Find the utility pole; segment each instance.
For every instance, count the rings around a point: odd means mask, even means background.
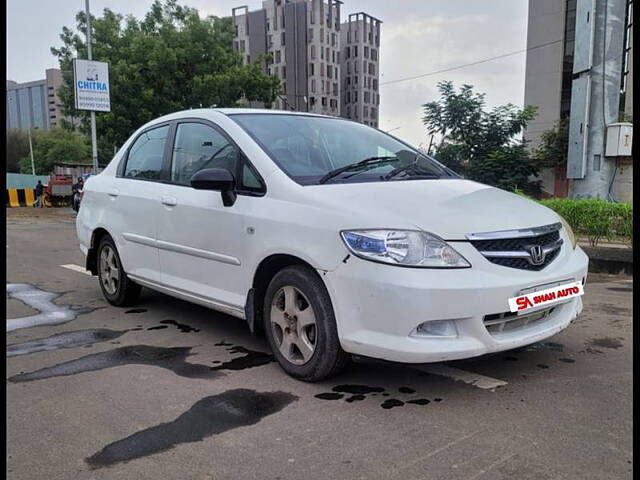
[[[31,162],[32,170],[32,174],[35,175],[35,167],[33,151],[31,135],[31,128],[29,128],[28,131],[28,135],[30,151]]]
[[[95,111],[90,111],[91,129],[92,149],[93,171],[94,175],[98,173],[98,162],[97,143],[96,126]],[[87,23],[87,40],[88,60],[92,60],[92,50],[91,27],[91,20],[90,15],[89,0],[85,0],[85,8]]]

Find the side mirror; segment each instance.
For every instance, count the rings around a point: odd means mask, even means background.
[[[226,169],[215,168],[211,169],[204,169],[197,172],[192,176],[190,182],[193,189],[220,191],[221,193],[224,206],[232,206],[235,202],[236,198],[235,187],[235,179],[232,173]]]

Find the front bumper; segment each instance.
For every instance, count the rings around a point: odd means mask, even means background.
[[[492,264],[467,242],[451,242],[452,246],[471,262],[472,267],[467,269],[437,269],[405,268],[375,263],[352,256],[335,270],[324,273],[323,278],[332,299],[342,349],[350,353],[393,361],[411,363],[425,363],[467,358],[511,349],[537,342],[554,335],[568,326],[582,310],[582,299],[578,297],[557,305],[549,316],[543,321],[504,333],[493,334],[488,331],[483,322],[485,315],[509,312],[508,298],[515,297],[520,290],[557,281],[586,281],[588,258],[579,246],[573,249],[566,242],[557,258],[541,271],[526,271]],[[458,336],[447,338],[410,336],[418,324],[431,320],[454,320]]]

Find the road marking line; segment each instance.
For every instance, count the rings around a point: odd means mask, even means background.
[[[93,274],[84,268],[80,266],[73,264],[66,264],[64,265],[59,265],[63,268],[64,268],[84,274],[90,276]]]
[[[507,385],[509,383],[502,380],[489,377],[479,374],[462,370],[444,365],[438,364],[430,364],[413,367],[424,372],[449,378],[469,384],[482,389],[494,390],[493,389]]]

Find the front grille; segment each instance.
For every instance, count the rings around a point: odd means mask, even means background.
[[[533,271],[537,271],[541,270],[551,263],[557,256],[560,251],[559,247],[558,249],[549,254],[547,254],[543,263],[539,265],[532,265],[527,259],[515,258],[497,258],[493,257],[487,259],[492,262],[492,263],[507,267]]]
[[[559,232],[560,224],[555,224],[523,230],[471,234],[467,236],[471,244],[492,263],[506,267],[534,271],[542,270],[557,258],[562,242]],[[534,247],[539,247],[544,253],[542,260],[534,261]]]
[[[556,308],[554,307],[543,310],[518,316],[517,312],[507,312],[496,314],[485,315],[483,322],[487,330],[490,334],[495,335],[520,329],[546,321]]]
[[[511,238],[487,240],[480,240],[472,241],[472,243],[479,251],[512,251],[523,250],[530,245],[547,245],[556,241],[560,238],[559,231],[556,231],[535,237],[515,238]]]

